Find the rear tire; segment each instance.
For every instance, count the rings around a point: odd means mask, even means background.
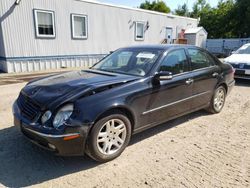
[[[97,161],[102,162],[107,162],[112,160],[119,156],[124,150],[128,144],[130,140],[131,136],[131,124],[128,118],[123,114],[119,112],[115,112],[113,113],[108,115],[97,121],[91,131],[87,142],[87,154],[92,158]]]
[[[216,114],[216,113],[220,113],[224,106],[226,98],[226,91],[225,87],[221,86],[219,86],[214,92],[213,96],[211,100],[210,105],[207,110],[208,111],[211,113]]]

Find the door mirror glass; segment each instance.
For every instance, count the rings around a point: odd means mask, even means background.
[[[167,80],[171,80],[173,78],[173,74],[171,72],[167,71],[160,71],[161,72],[157,72],[155,75],[155,79],[159,81]]]

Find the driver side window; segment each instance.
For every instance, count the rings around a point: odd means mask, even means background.
[[[172,73],[173,75],[183,73],[188,71],[188,64],[186,54],[184,49],[179,49],[181,50],[176,50],[169,53],[168,54],[163,61],[160,66],[159,71],[167,71]]]

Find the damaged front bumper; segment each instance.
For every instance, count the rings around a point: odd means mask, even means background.
[[[27,138],[33,143],[37,145],[42,148],[61,156],[75,156],[84,155],[85,151],[85,146],[87,135],[88,130],[87,126],[79,126],[75,127],[73,126],[67,127],[62,131],[58,131],[50,129],[47,129],[43,126],[36,123],[32,123],[27,121],[21,114],[20,110],[18,106],[15,101],[13,106],[14,124],[19,127],[21,131],[25,136]]]

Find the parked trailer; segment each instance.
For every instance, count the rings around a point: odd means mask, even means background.
[[[206,49],[213,54],[217,56],[223,57],[227,57],[228,56],[234,51],[241,47],[243,45],[250,42],[250,38],[243,38],[239,39],[207,39],[206,44]]]
[[[178,38],[178,33],[182,30],[186,30],[190,28],[196,28],[198,24],[198,19],[189,18],[146,10],[97,2],[99,1],[83,0],[25,0],[17,2],[16,0],[0,0],[0,70],[7,72],[27,72],[61,68],[62,67],[87,67],[92,65],[115,49],[125,46],[147,44],[158,44],[167,39],[168,42]]]

